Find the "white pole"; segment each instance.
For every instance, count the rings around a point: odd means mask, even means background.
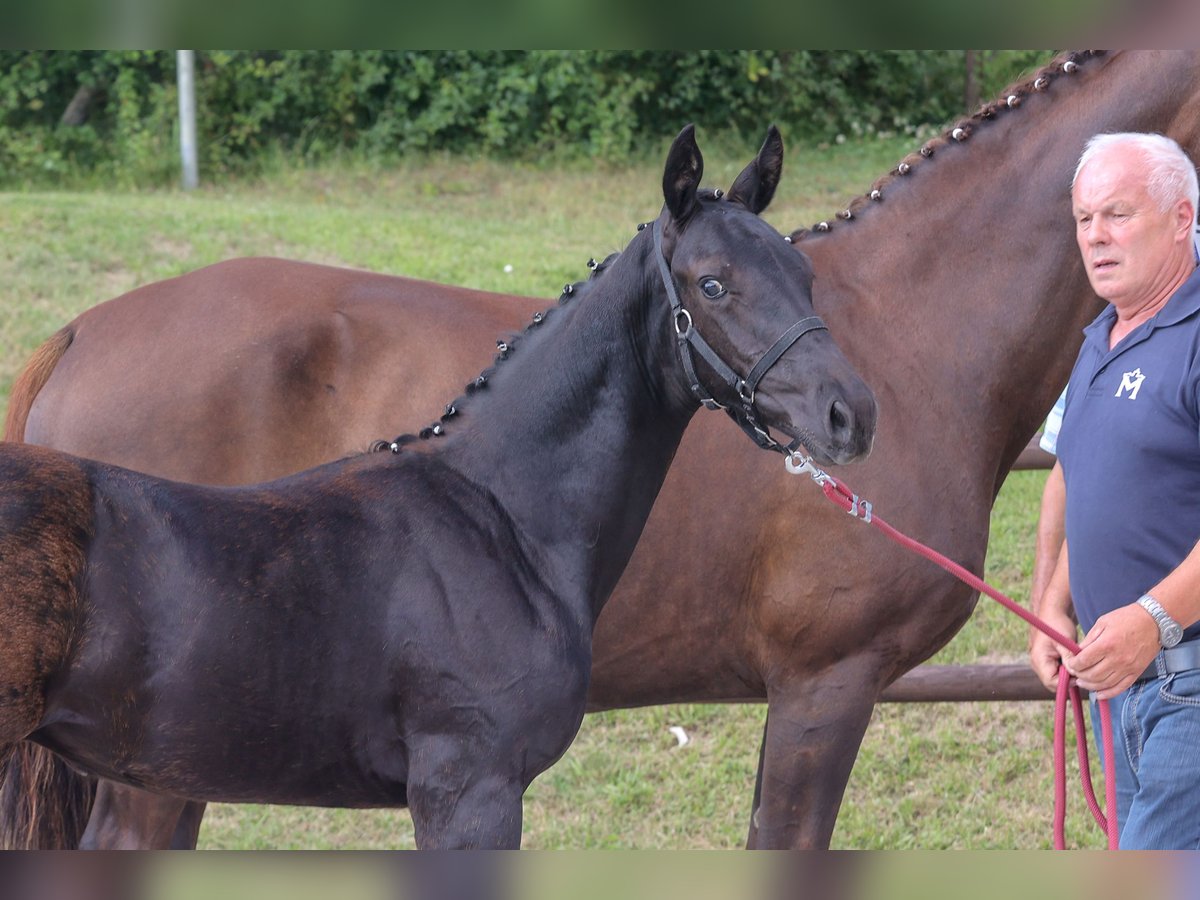
[[[182,162],[182,185],[185,190],[194,189],[198,183],[198,176],[194,79],[194,50],[178,50],[177,55],[177,73],[179,101],[181,156]]]

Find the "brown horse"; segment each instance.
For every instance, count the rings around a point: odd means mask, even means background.
[[[816,264],[815,302],[879,397],[882,416],[874,454],[849,480],[896,525],[979,572],[986,552],[991,504],[1008,470],[1065,381],[1085,323],[1099,310],[1074,249],[1067,186],[1085,139],[1104,129],[1160,130],[1200,156],[1200,64],[1194,53],[1129,52],[1102,56],[1067,54],[904,160],[835,218],[795,237]],[[768,713],[749,837],[751,846],[824,846],[830,838],[843,791],[872,708],[884,687],[942,647],[969,616],[977,598],[938,568],[906,555],[831,507],[804,478],[779,485],[775,467],[708,416],[691,426],[633,559],[597,627],[589,709],[690,701],[767,700]],[[221,481],[257,479],[343,452],[397,421],[431,419],[454,387],[480,367],[495,335],[532,312],[535,302],[275,260],[239,260],[141,289],[84,314],[39,351],[14,393],[8,435],[187,479]],[[181,802],[102,787],[92,826],[110,844],[160,845],[169,840]],[[24,768],[10,777],[9,796],[41,804],[47,822],[68,795],[28,786]],[[197,427],[214,408],[231,417],[227,432],[209,435]],[[195,806],[179,837],[194,840]],[[249,346],[269,348],[253,362]]]
[[[266,484],[218,488],[173,482],[30,444],[0,444],[0,621],[0,763],[27,737],[100,776],[167,795],[196,799],[340,806],[408,806],[419,847],[518,847],[525,788],[566,750],[585,714],[593,626],[633,551],[691,415],[702,405],[724,408],[760,447],[787,453],[801,446],[827,463],[853,462],[870,450],[876,423],[876,403],[811,309],[812,269],[759,215],[776,191],[785,154],[776,128],[727,192],[698,192],[703,161],[689,125],[671,145],[662,177],[664,208],[589,288],[537,318],[439,422],[435,444],[403,439]]]

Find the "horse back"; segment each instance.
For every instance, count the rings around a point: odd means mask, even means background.
[[[159,476],[213,484],[255,483],[364,449],[375,439],[418,428],[437,418],[442,409],[428,406],[430,396],[451,399],[461,391],[462,345],[479,347],[479,368],[486,364],[492,339],[522,322],[541,302],[397,277],[271,258],[229,260],[133,291],[88,310],[67,326],[73,338],[50,373],[44,372],[49,355],[40,351],[43,387],[29,403],[23,439]],[[445,329],[446,308],[461,309],[463,326]],[[381,434],[380,422],[394,422]]]

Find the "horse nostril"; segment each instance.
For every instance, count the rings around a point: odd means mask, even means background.
[[[852,414],[848,407],[840,400],[834,400],[830,407],[829,422],[831,435],[838,436],[846,434],[850,430],[852,419]]]

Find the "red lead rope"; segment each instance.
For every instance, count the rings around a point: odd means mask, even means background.
[[[1078,686],[1070,683],[1069,675],[1060,668],[1056,701],[1054,739],[1054,845],[1056,849],[1065,849],[1065,720],[1068,693],[1073,705],[1081,782],[1086,802],[1097,823],[1106,836],[1109,849],[1118,849],[1118,827],[1111,714],[1108,700],[1099,700],[1099,709],[1104,759],[1106,816],[1097,803],[1090,775],[1081,696]],[[976,590],[986,594],[1072,652],[1077,654],[1081,649],[1075,641],[1055,629],[957,563],[899,531],[873,513],[872,505],[852,492],[838,479],[814,466],[809,458],[795,452],[787,458],[787,470],[793,474],[808,473],[822,489],[826,497],[846,512],[877,528],[896,542],[937,564]]]

